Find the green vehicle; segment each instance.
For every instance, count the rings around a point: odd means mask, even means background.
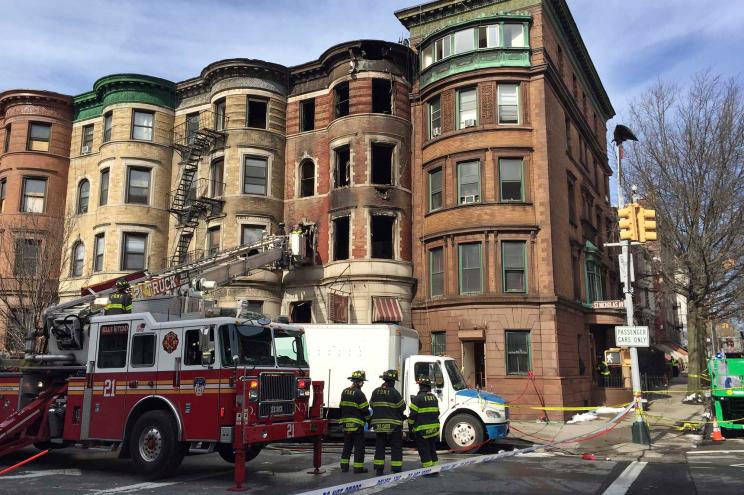
[[[723,429],[729,429],[744,430],[744,339],[737,337],[724,337],[719,339],[719,352],[716,357],[709,360],[708,369],[711,381],[711,398],[713,402],[713,410],[719,426]]]

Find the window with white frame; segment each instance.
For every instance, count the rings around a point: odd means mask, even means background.
[[[24,177],[23,181],[22,198],[21,211],[28,213],[43,213],[45,209],[45,199],[47,183],[47,178],[40,178]]]
[[[71,276],[75,277],[79,277],[83,275],[84,259],[84,244],[79,241],[74,244],[72,251]]]
[[[126,203],[147,205],[149,202],[149,196],[151,176],[151,171],[149,168],[135,167],[128,167],[127,172],[127,186]]]
[[[502,202],[521,202],[525,200],[524,195],[524,170],[523,160],[518,158],[499,158],[500,198]]]
[[[519,84],[498,84],[498,120],[499,124],[519,124]]]
[[[86,178],[80,181],[78,188],[78,193],[77,214],[84,214],[88,212],[90,192],[90,183]]]
[[[434,63],[455,55],[482,49],[505,48],[526,48],[528,44],[528,31],[526,22],[499,22],[491,24],[469,27],[445,35],[428,43],[420,49],[421,56],[420,60],[422,69],[426,69]]]
[[[457,164],[458,194],[458,204],[462,204],[479,203],[481,186],[480,181],[480,161],[474,161],[462,162]]]
[[[103,271],[104,256],[105,246],[105,234],[101,233],[95,236],[94,241],[94,250],[93,271],[98,272]]]
[[[132,139],[139,140],[152,141],[153,137],[154,117],[154,113],[149,111],[134,110],[133,114],[132,135]]]
[[[141,233],[124,233],[122,244],[122,257],[121,264],[122,270],[142,270],[146,268],[146,254],[147,234]]]
[[[466,88],[457,91],[458,128],[461,129],[476,126],[477,124],[477,88]]]
[[[441,133],[441,100],[438,96],[429,100],[428,106],[429,120],[429,139],[439,136]]]

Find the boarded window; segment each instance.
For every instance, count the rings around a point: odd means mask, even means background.
[[[44,152],[49,151],[51,127],[51,124],[41,123],[30,123],[27,150],[32,151],[42,151]]]
[[[218,252],[220,248],[220,226],[216,226],[208,229],[207,244],[208,255],[212,255]]]

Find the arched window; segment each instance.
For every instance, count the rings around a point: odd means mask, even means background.
[[[79,241],[74,244],[72,251],[71,274],[73,277],[78,276],[82,276],[83,272],[84,260],[84,244]]]
[[[88,180],[84,179],[79,183],[78,190],[77,214],[87,213],[88,211],[89,200],[90,192],[90,184]]]
[[[300,166],[300,197],[309,197],[314,195],[315,183],[315,164],[310,160],[304,160]]]

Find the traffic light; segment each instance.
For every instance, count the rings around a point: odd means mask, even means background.
[[[620,240],[627,240],[636,241],[639,239],[637,217],[638,204],[632,203],[623,208],[618,209],[620,233]]]
[[[655,220],[656,218],[656,214],[655,210],[647,209],[640,207],[637,212],[638,232],[639,236],[638,237],[639,242],[644,243],[648,241],[653,241],[657,240],[657,234],[656,230],[657,224]]]

